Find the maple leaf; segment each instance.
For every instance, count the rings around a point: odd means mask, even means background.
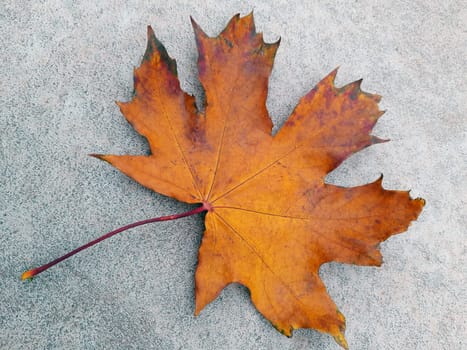
[[[319,267],[324,263],[332,261],[362,265],[380,265],[382,261],[378,244],[392,235],[406,230],[410,222],[418,216],[424,203],[421,199],[410,200],[408,192],[383,190],[380,179],[370,184],[352,188],[344,188],[324,183],[325,176],[353,153],[381,140],[368,134],[382,113],[376,106],[381,97],[360,91],[360,80],[338,89],[334,84],[335,70],[302,98],[285,124],[274,137],[271,133],[272,123],[266,108],[268,80],[279,43],[269,44],[264,42],[261,33],[256,33],[252,14],[241,18],[236,14],[221,34],[214,38],[208,37],[193,20],[199,54],[198,65],[200,81],[205,91],[207,104],[204,115],[196,109],[194,98],[181,91],[175,63],[149,27],[147,48],[142,64],[134,73],[135,96],[131,102],[118,104],[123,114],[139,133],[147,138],[151,151],[150,156],[100,156],[105,160],[141,184],[155,191],[189,203],[204,203],[209,209],[205,219],[206,230],[200,247],[196,279],[196,315],[215,298],[228,283],[237,282],[249,288],[254,305],[279,330],[289,336],[294,328],[312,328],[331,334],[342,346],[347,347],[343,334],[345,322],[318,275]]]
[[[134,71],[134,97],[129,103],[119,103],[122,113],[135,129],[149,141],[151,155],[97,155],[141,184],[155,191],[188,203],[203,203],[202,207],[183,215],[206,211],[205,231],[200,248],[196,273],[196,314],[217,297],[226,285],[236,282],[249,288],[254,305],[279,331],[289,337],[296,328],[311,328],[328,333],[343,347],[348,348],[344,336],[345,320],[328,294],[318,274],[321,264],[333,261],[360,265],[379,266],[383,261],[377,245],[392,235],[405,231],[412,220],[417,218],[424,204],[423,199],[411,199],[408,192],[382,189],[382,178],[370,184],[349,188],[326,184],[324,177],[352,154],[381,140],[369,134],[382,113],[378,108],[379,96],[360,91],[360,80],[338,89],[334,83],[335,69],[301,99],[292,114],[275,136],[271,134],[272,124],[266,106],[268,82],[279,41],[272,44],[265,43],[261,33],[256,33],[252,14],[242,17],[235,15],[218,37],[208,37],[193,20],[199,54],[198,63],[199,77],[206,94],[205,114],[197,110],[194,98],[181,90],[175,62],[148,26],[148,47],[141,66]]]

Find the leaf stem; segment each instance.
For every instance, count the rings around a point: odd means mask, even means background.
[[[35,276],[55,265],[64,260],[78,253],[83,250],[88,248],[104,240],[124,231],[140,226],[154,222],[165,221],[173,220],[185,217],[194,215],[210,210],[209,204],[203,202],[203,205],[199,207],[183,213],[159,217],[144,220],[136,222],[129,224],[107,233],[100,237],[83,245],[56,259],[46,264],[36,268],[31,269],[23,273],[21,277],[22,280],[31,279]]]

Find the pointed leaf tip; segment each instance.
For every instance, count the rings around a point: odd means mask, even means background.
[[[343,86],[343,87],[337,89],[341,92],[349,94],[351,99],[355,100],[362,91],[361,90],[361,84],[363,79],[360,79]]]
[[[101,159],[103,156],[103,155],[92,153],[90,154],[88,154],[88,156]]]
[[[201,39],[209,38],[208,37],[208,36],[199,25],[191,15],[190,17],[191,23],[195,34],[196,42],[198,46],[199,47]]]
[[[361,78],[359,79],[354,82],[353,81],[354,86],[358,88],[359,89],[361,89],[361,85],[363,80],[363,78]]]
[[[155,34],[153,29],[151,25],[148,25],[147,28],[147,37],[148,39],[156,36],[155,35]]]
[[[242,36],[246,34],[251,37],[254,37],[256,34],[256,30],[254,20],[252,13],[249,14],[243,17],[242,18],[238,12],[236,15],[231,18],[224,30],[220,33],[219,37],[226,37],[231,39],[238,36]]]
[[[109,162],[109,160],[108,160],[106,155],[98,154],[89,154],[87,155],[101,160],[107,162]]]
[[[199,27],[199,26],[195,20],[193,16],[190,15],[189,18],[190,16],[190,20],[193,27]]]
[[[340,345],[343,349],[348,350],[349,350],[347,341],[342,333],[339,334],[334,336],[333,337],[338,345]]]
[[[160,61],[164,63],[171,73],[175,76],[177,76],[177,68],[176,61],[170,57],[166,49],[162,43],[157,38],[151,26],[148,24],[147,33],[147,45],[146,50],[144,54],[142,65],[145,61],[149,62],[154,58],[152,57],[157,57],[156,62]],[[136,73],[134,76],[136,77]]]
[[[378,119],[387,112],[385,111],[387,110],[380,110],[376,116],[377,119],[378,117]],[[372,95],[376,100],[376,98],[379,99],[375,102],[379,102],[379,101],[381,98],[381,96],[377,95]]]
[[[378,184],[382,187],[383,177],[384,179],[384,175],[382,172],[380,175],[373,183]]]
[[[329,79],[332,84],[334,85],[335,79],[337,75],[338,71],[340,67],[338,66],[328,74],[325,79]]]
[[[389,139],[383,139],[376,136],[371,135],[371,139],[370,141],[372,145],[383,143],[389,142],[391,140]]]
[[[240,21],[244,23],[247,26],[251,36],[256,34],[256,30],[253,12],[252,10],[250,13],[246,15],[242,18],[240,18]]]

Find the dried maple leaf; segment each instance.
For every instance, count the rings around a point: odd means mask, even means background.
[[[379,266],[383,261],[377,245],[392,235],[405,231],[412,220],[416,219],[424,204],[422,199],[411,199],[408,192],[383,190],[380,179],[370,184],[351,188],[338,187],[324,182],[325,176],[353,153],[382,140],[368,134],[382,113],[378,108],[380,97],[360,91],[360,80],[338,89],[334,84],[335,70],[301,99],[290,117],[274,137],[271,133],[272,124],[266,106],[268,80],[279,43],[267,44],[255,29],[252,14],[242,18],[235,16],[220,35],[214,38],[208,37],[193,20],[199,54],[198,65],[199,77],[206,94],[207,105],[204,114],[197,110],[194,98],[181,90],[174,61],[149,27],[147,48],[141,66],[134,71],[135,96],[130,103],[119,103],[122,113],[138,132],[148,139],[151,151],[150,156],[116,155],[102,155],[98,156],[141,184],[155,191],[188,203],[203,203],[202,207],[189,213],[207,211],[205,222],[206,230],[200,247],[196,279],[196,314],[217,297],[225,286],[235,281],[249,288],[254,305],[279,331],[289,337],[296,328],[311,328],[331,334],[342,347],[348,348],[344,336],[345,320],[328,294],[318,274],[321,265],[332,261],[361,265]]]

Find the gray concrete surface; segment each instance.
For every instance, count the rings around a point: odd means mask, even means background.
[[[388,240],[382,246],[385,263],[380,269],[334,264],[323,266],[321,273],[334,300],[347,318],[347,336],[351,349],[467,349],[466,300],[467,106],[466,65],[467,49],[467,3],[463,1],[277,1],[273,2],[233,1],[23,1],[3,0],[0,4],[0,132],[0,349],[339,349],[330,337],[311,330],[299,330],[289,339],[276,332],[252,306],[246,288],[232,284],[198,317],[194,317],[193,277],[203,226],[200,216],[138,228],[114,238],[50,270],[31,282],[24,283],[18,278],[23,270],[46,262],[114,228],[140,219],[185,211],[189,206],[149,191],[102,162],[87,156],[88,152],[147,154],[148,146],[120,114],[113,100],[129,100],[132,90],[132,68],[140,63],[145,46],[146,25],[151,24],[173,58],[177,59],[182,87],[201,99],[200,86],[196,78],[196,49],[189,18],[191,14],[208,33],[215,36],[235,13],[246,14],[254,9],[258,30],[263,31],[267,42],[283,37],[271,79],[268,106],[277,127],[282,124],[301,96],[339,64],[338,85],[363,78],[362,89],[383,95],[382,108],[388,110],[373,133],[393,141],[372,147],[350,158],[329,176],[329,182],[350,186],[370,182],[383,173],[386,189],[412,189],[412,196],[422,196],[428,201],[423,214],[407,233]]]

